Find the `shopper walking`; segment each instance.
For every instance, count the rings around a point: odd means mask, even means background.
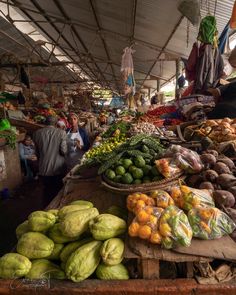
[[[65,175],[66,171],[66,163],[65,158],[67,150],[66,132],[59,128],[55,128],[57,121],[57,117],[49,116],[46,121],[47,127],[37,130],[34,135],[34,140],[36,149],[36,153],[39,159],[39,177],[40,175],[44,186],[44,206],[48,205],[52,199],[56,196],[60,189],[62,188],[63,184],[62,180]]]

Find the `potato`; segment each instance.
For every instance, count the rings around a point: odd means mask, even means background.
[[[203,182],[204,179],[203,178],[201,175],[193,175],[189,177],[188,177],[186,181],[187,184],[191,187],[193,187],[198,188],[200,183]]]
[[[217,161],[215,156],[211,154],[202,154],[200,157],[203,164],[204,164],[205,168],[209,168],[213,167],[216,163],[216,161]]]
[[[228,208],[227,207],[226,212],[235,223],[236,221],[236,209],[232,208]]]
[[[229,158],[225,156],[220,156],[218,159],[218,161],[223,163],[228,166],[228,167],[230,170],[230,171],[235,168],[235,165],[233,161]]]
[[[235,199],[232,193],[229,192],[224,190],[217,190],[213,192],[213,196],[216,203],[219,207],[225,206],[226,208],[233,207],[235,203]]]
[[[231,174],[231,172],[227,165],[221,162],[218,162],[214,165],[213,170],[214,170],[219,174]]]
[[[218,152],[215,150],[207,150],[202,153],[203,154],[211,154],[215,156],[217,159],[218,157]]]
[[[233,175],[227,174],[222,174],[217,178],[216,183],[222,187],[224,189],[228,189],[234,186],[236,186],[236,179]]]
[[[203,172],[203,177],[205,181],[213,182],[214,183],[218,177],[219,176],[216,171],[212,170],[207,170]]]
[[[210,182],[202,182],[199,187],[199,189],[206,189],[214,191],[214,187],[212,183]]]
[[[234,187],[230,187],[229,190],[234,196],[235,198],[236,196],[236,186],[232,186]]]

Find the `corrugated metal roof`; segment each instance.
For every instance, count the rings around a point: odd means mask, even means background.
[[[134,55],[135,76],[137,80],[138,87],[144,86],[149,87],[154,91],[156,87],[156,81],[151,79],[149,75],[162,77],[161,83],[163,84],[175,74],[175,66],[174,57],[188,57],[198,32],[198,28],[188,24],[185,18],[181,21],[181,15],[177,8],[179,1],[173,0],[122,0],[118,1],[110,0],[69,0],[65,1],[59,0],[21,0],[15,1],[11,0],[12,5],[26,18],[35,21],[32,25],[53,43],[57,43],[57,47],[89,75],[91,80],[100,80],[103,85],[112,85],[113,89],[117,89],[120,76],[119,68],[123,49],[131,44],[136,51]],[[234,0],[209,0],[205,1],[201,0],[201,16],[203,17],[209,13],[216,15],[218,30],[220,34],[230,18]],[[166,61],[162,62],[157,60],[164,45]],[[148,79],[144,84],[141,79]]]

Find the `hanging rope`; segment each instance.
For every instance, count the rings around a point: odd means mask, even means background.
[[[186,39],[186,45],[188,49],[189,43],[190,29],[190,23],[188,19],[187,20],[187,24]]]
[[[216,14],[217,4],[217,0],[215,0],[214,14],[215,17]]]

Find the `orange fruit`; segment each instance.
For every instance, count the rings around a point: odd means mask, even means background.
[[[150,216],[146,211],[142,210],[138,212],[137,217],[137,218],[140,223],[147,223],[149,221],[150,217]]]
[[[152,231],[150,227],[147,225],[144,225],[140,226],[138,233],[138,236],[142,239],[149,239],[151,235]]]
[[[135,210],[139,210],[138,211],[143,208],[145,207],[145,202],[142,200],[138,200],[135,207]]]
[[[161,244],[162,237],[161,236],[159,232],[153,232],[150,237],[150,242],[156,244]]]
[[[139,198],[144,201],[146,201],[149,197],[145,194],[140,194]]]
[[[156,216],[152,215],[150,217],[150,223],[153,225],[157,225],[158,219]]]
[[[139,228],[140,227],[138,223],[136,222],[132,222],[130,226],[129,227],[128,231],[130,236],[133,237],[134,237],[138,236]]]
[[[146,207],[145,209],[146,213],[150,215],[153,214],[153,207]]]
[[[162,223],[161,225],[160,223],[159,230],[161,235],[165,237],[171,236],[171,230],[170,226],[166,223]]]

